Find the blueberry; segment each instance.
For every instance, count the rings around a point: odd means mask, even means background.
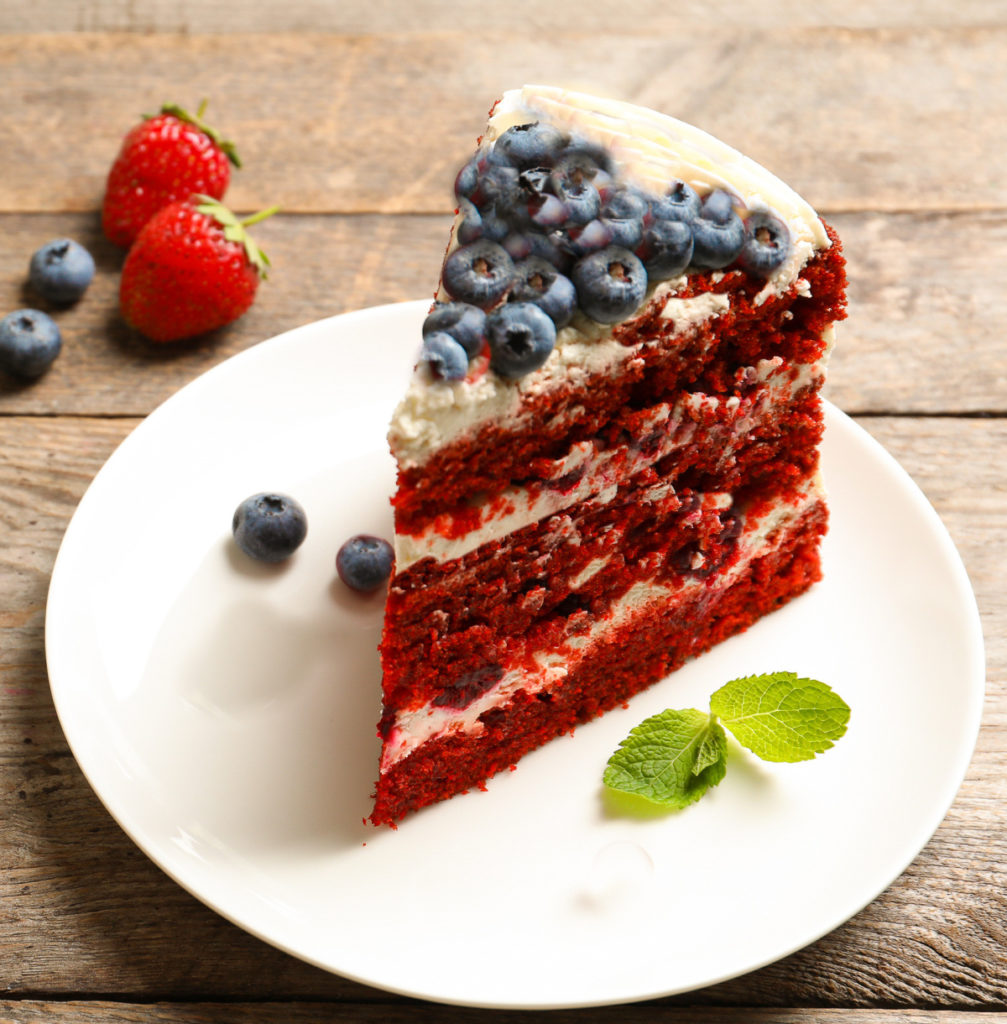
[[[557,231],[544,234],[535,229],[512,233],[501,244],[516,263],[533,256],[547,260],[562,273],[566,273],[571,263],[570,254],[559,245],[563,238],[562,233]]]
[[[307,518],[300,504],[288,496],[275,493],[260,493],[245,499],[238,507],[233,515],[232,529],[236,543],[245,554],[257,560],[272,563],[284,561],[302,544],[307,532]]]
[[[62,346],[61,334],[55,322],[43,312],[30,309],[22,309],[9,314],[0,321],[0,368],[22,378],[37,378],[48,368],[58,355]]]
[[[512,302],[530,302],[542,309],[550,318],[558,329],[569,324],[575,310],[577,301],[576,291],[571,281],[563,275],[547,260],[533,256],[515,265],[516,282],[509,297]]]
[[[600,166],[591,154],[585,151],[576,151],[565,154],[557,163],[553,171],[553,185],[558,195],[561,182],[565,182],[574,186],[589,184],[601,195],[608,196],[613,189],[613,182],[610,174]]]
[[[584,225],[570,228],[559,236],[559,244],[577,259],[602,249],[613,244],[614,236],[612,222],[598,219],[593,219]]]
[[[508,221],[499,215],[494,208],[490,207],[481,211],[481,237],[491,242],[501,243],[512,230]]]
[[[551,180],[553,192],[566,206],[568,213],[568,225],[583,225],[596,218],[600,212],[601,204],[600,194],[590,178],[578,164],[571,160],[554,168]]]
[[[424,337],[433,332],[445,333],[452,337],[464,350],[468,357],[474,357],[482,349],[486,316],[485,312],[477,307],[463,303],[438,303],[428,315],[423,324],[422,331]]]
[[[640,243],[643,235],[643,221],[648,209],[648,204],[645,198],[634,190],[623,188],[612,193],[606,201],[602,210],[602,219],[609,227],[611,234],[611,243],[633,251]]]
[[[452,381],[464,379],[468,371],[468,356],[460,344],[450,334],[435,331],[427,334],[424,338],[420,357],[420,361],[427,364],[435,378]]]
[[[545,363],[555,346],[556,328],[552,320],[542,309],[530,302],[514,302],[501,307],[488,315],[486,327],[491,353],[490,367],[501,377],[508,380],[515,380],[538,368]]]
[[[390,576],[393,568],[394,554],[391,545],[383,539],[369,535],[356,535],[345,542],[339,549],[336,559],[337,572],[341,580],[352,589],[364,593],[373,591],[381,587]]]
[[[501,213],[520,204],[523,198],[523,191],[519,182],[519,173],[517,169],[509,166],[492,165],[480,176],[476,189],[469,198],[483,211],[492,208]]]
[[[693,188],[684,182],[678,180],[671,188],[666,195],[651,201],[651,214],[654,220],[678,220],[690,222],[694,220],[699,216],[702,204],[700,198]]]
[[[677,220],[658,220],[653,222],[645,232],[643,246],[643,258],[649,281],[667,280],[684,272],[691,262],[694,248],[692,227],[688,222]]]
[[[599,170],[603,171],[610,175],[614,172],[614,166],[610,153],[603,145],[590,142],[582,138],[574,137],[564,149],[560,156],[560,162],[566,159],[575,157],[582,160],[588,160]]]
[[[753,275],[767,277],[785,261],[789,253],[791,245],[789,231],[783,222],[771,214],[763,212],[756,212],[746,222],[746,236],[744,245],[738,258],[739,265]]]
[[[507,217],[516,225],[523,228],[534,226],[544,229],[554,228],[563,224],[567,218],[567,210],[563,203],[554,195],[550,194],[551,185],[548,168],[537,167],[520,172],[518,183],[520,195],[509,208],[498,208],[498,212]]]
[[[704,202],[699,216],[691,224],[694,242],[693,265],[701,269],[720,269],[727,266],[737,258],[745,241],[745,225],[733,208],[734,199],[727,193],[719,190],[711,193]]]
[[[634,254],[623,248],[612,246],[582,258],[574,268],[572,276],[581,309],[590,317],[601,323],[616,323],[634,312],[641,304],[646,294],[648,280],[646,271],[642,263]]]
[[[513,281],[513,263],[506,251],[498,244],[483,239],[469,245],[458,248],[448,256],[443,269],[443,284],[448,293],[457,300],[485,308],[493,307],[505,296]]]
[[[29,283],[38,294],[48,301],[58,304],[67,304],[77,301],[84,293],[94,277],[95,267],[93,258],[85,248],[73,240],[63,238],[49,242],[34,253],[29,265]]]
[[[506,163],[518,168],[525,168],[537,166],[552,166],[558,152],[566,144],[566,139],[560,131],[549,125],[537,122],[509,127],[496,141],[492,155],[494,161]]]
[[[467,199],[461,198],[458,201],[458,222],[456,230],[456,236],[461,244],[469,244],[481,238],[483,233],[483,219],[477,207]]]
[[[455,180],[454,191],[457,199],[471,199],[476,192],[479,184],[480,174],[479,162],[477,158],[473,158],[459,170]]]

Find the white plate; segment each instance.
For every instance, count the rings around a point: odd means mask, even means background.
[[[423,302],[366,310],[299,328],[231,359],[180,391],[139,426],[96,477],[68,528],[52,577],[45,633],[52,691],[63,728],[81,768],[113,816],[144,851],[184,887],[238,925],[302,959],[368,984],[418,997],[477,1006],[539,1008],[615,1003],[683,992],[749,971],[800,948],[848,919],[899,875],[937,828],[963,778],[976,737],[984,688],[983,644],[975,602],[959,557],[933,510],[899,466],[852,421],[830,406],[823,454],[833,516],[824,551],[825,580],[804,596],[610,714],[533,753],[487,788],[422,811],[391,831],[363,825],[376,772],[381,600],[350,596],[334,576],[334,555],[343,539],[357,531],[390,535],[393,468],[383,434],[418,346]],[[608,811],[599,781],[606,759],[632,725],[664,707],[706,706],[710,692],[735,675],[785,668],[828,681],[853,706],[849,733],[832,751],[810,763],[770,766],[734,747],[726,781],[686,812],[633,821]],[[310,516],[308,539],[286,568],[258,568],[235,553],[230,537],[231,512],[246,495],[271,488],[297,496]]]

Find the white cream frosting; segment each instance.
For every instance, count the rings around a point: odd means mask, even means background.
[[[637,425],[642,432],[660,432],[661,442],[645,453],[626,444],[601,448],[589,441],[576,442],[563,458],[555,460],[540,484],[508,488],[499,496],[476,507],[481,522],[461,537],[453,538],[438,533],[436,524],[415,535],[397,533],[395,539],[396,572],[401,573],[421,558],[432,557],[440,563],[459,558],[482,545],[582,502],[605,505],[616,495],[619,481],[635,475],[676,450],[693,443],[700,422],[720,435],[721,463],[727,466],[752,429],[758,425],[766,406],[782,404],[825,372],[821,362],[790,368],[781,357],[762,360],[753,369],[754,391],[744,399],[686,392],[673,404],[659,403]],[[563,490],[548,487],[548,482],[560,480],[572,473],[581,473],[575,485]]]
[[[590,655],[593,645],[607,632],[621,627],[655,603],[680,602],[702,587],[714,592],[729,589],[754,560],[774,551],[786,541],[788,530],[813,505],[825,499],[821,476],[816,474],[795,500],[792,496],[780,502],[756,521],[746,519],[743,533],[739,541],[739,557],[726,572],[708,579],[688,578],[674,588],[651,580],[638,581],[612,605],[604,617],[592,621],[586,631],[575,622],[568,636],[553,651],[534,654],[535,667],[530,670],[517,659],[518,665],[507,670],[496,684],[462,709],[428,704],[398,713],[382,752],[381,771],[385,772],[424,743],[452,732],[477,733],[483,729],[479,719],[486,711],[506,705],[518,690],[534,693],[549,689],[561,682],[579,661]],[[604,560],[595,560],[583,571],[581,584],[604,569]]]
[[[505,93],[490,116],[484,141],[491,143],[511,126],[542,118],[580,138],[606,146],[619,166],[619,175],[660,195],[680,179],[704,194],[714,188],[727,189],[752,211],[771,210],[788,224],[792,245],[787,261],[773,273],[756,299],[757,303],[789,289],[815,251],[830,245],[824,226],[808,203],[769,171],[708,133],[671,117],[640,106],[547,86],[529,86]],[[402,468],[419,467],[438,448],[487,422],[519,424],[524,399],[561,387],[576,388],[597,372],[612,371],[635,356],[637,350],[614,341],[608,328],[579,315],[573,324],[558,332],[556,348],[543,366],[516,381],[504,381],[491,371],[457,382],[434,380],[426,366],[418,365],[404,397],[394,414],[387,438]],[[689,298],[675,297],[688,280],[683,276],[652,288],[644,307],[669,295],[662,315],[675,321],[671,341],[690,335],[702,324],[730,308],[729,296],[710,292]]]

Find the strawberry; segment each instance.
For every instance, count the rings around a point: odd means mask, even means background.
[[[204,100],[194,116],[175,104],[165,104],[158,115],[148,116],[127,134],[109,173],[102,211],[102,224],[105,235],[111,242],[124,246],[131,245],[146,222],[161,208],[171,202],[185,199],[194,194],[206,195],[216,199],[223,198],[230,180],[230,164],[240,167],[240,161],[232,143],[224,140],[201,119],[207,104]]]
[[[120,282],[120,310],[128,323],[154,342],[171,342],[207,332],[236,320],[252,305],[260,279],[265,278],[268,259],[247,234],[246,228],[277,211],[275,207],[241,220],[220,202],[208,196],[195,196],[190,199],[169,204],[154,215],[142,229],[126,258]]]

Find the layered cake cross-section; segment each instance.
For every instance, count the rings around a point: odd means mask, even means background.
[[[767,170],[707,133],[652,110],[556,88],[531,86],[507,93],[495,106],[477,150],[455,179],[457,211],[434,305],[423,326],[422,355],[388,433],[398,472],[395,512],[395,570],[389,586],[381,651],[383,677],[382,752],[372,822],[390,825],[420,807],[477,787],[533,749],[630,698],[692,658],[779,607],[820,578],[819,546],[828,518],[818,459],[824,416],[820,396],[835,323],[845,315],[845,273],[839,240],[802,198]]]

